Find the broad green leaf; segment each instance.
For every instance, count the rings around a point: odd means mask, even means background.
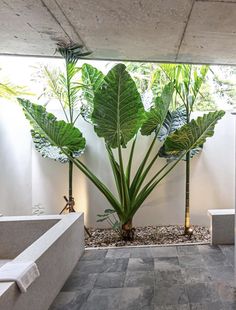
[[[158,138],[160,141],[164,141],[167,137],[177,129],[178,129],[184,125],[186,124],[187,120],[186,110],[185,107],[182,106],[173,111],[168,111],[166,118],[158,134]]]
[[[221,110],[219,111],[209,113],[197,118],[196,120],[192,120],[187,124],[177,130],[168,137],[167,138],[163,146],[165,153],[172,155],[181,155],[181,153],[185,152],[197,147],[202,146],[205,142],[207,138],[213,136],[214,132],[214,128],[218,120],[222,118],[225,112]]]
[[[84,63],[82,67],[82,82],[84,87],[83,88],[83,98],[85,99],[85,103],[83,103],[81,110],[82,111],[82,115],[86,120],[90,120],[92,111],[93,111],[93,101],[95,92],[96,92],[101,85],[103,81],[104,77],[104,75],[101,71],[89,64]]]
[[[175,154],[166,153],[164,146],[162,146],[159,151],[158,154],[158,156],[166,159],[167,161],[167,163],[169,163],[175,160],[178,160],[179,158],[179,153]],[[194,156],[199,154],[201,151],[203,147],[204,146],[200,146],[190,150],[190,158],[194,157]],[[185,161],[186,159],[184,156],[183,160]]]
[[[33,137],[38,138],[42,138],[49,142],[52,147],[57,147],[61,149],[64,149],[72,153],[77,152],[81,152],[85,147],[85,140],[82,135],[79,129],[75,127],[71,124],[64,121],[57,121],[56,117],[52,114],[46,111],[45,107],[31,103],[30,101],[18,98],[18,101],[23,109],[26,117],[30,122],[33,128]],[[38,134],[40,136],[34,136]]]
[[[103,81],[104,77],[104,75],[101,71],[89,64],[84,63],[82,67],[82,81],[84,86],[87,86],[83,88],[84,94],[84,96],[87,101],[90,105],[93,105],[93,102],[94,94],[101,85]]]
[[[35,148],[40,154],[41,152],[42,157],[52,159],[61,163],[65,163],[69,162],[69,160],[67,156],[63,153],[62,153],[60,148],[51,144],[48,139],[37,132],[31,129],[31,133],[32,139],[34,143]],[[83,148],[82,150],[76,151],[73,152],[73,157],[75,158],[79,157],[83,154],[84,150]]]
[[[105,78],[101,88],[99,88],[95,94],[94,101],[94,109],[92,115],[92,120],[94,124],[94,128],[98,136],[104,138],[107,145],[112,148],[116,148],[119,146],[126,147],[127,143],[132,139],[139,129],[142,123],[144,110],[140,95],[133,80],[128,73],[124,64],[118,64],[112,69],[108,73]]]
[[[151,110],[145,113],[145,119],[141,128],[141,134],[144,135],[149,135],[155,130],[159,131],[159,130],[163,124],[166,118],[170,104],[172,99],[174,88],[172,83],[170,83],[165,86],[161,95],[161,96],[156,98],[155,105]]]

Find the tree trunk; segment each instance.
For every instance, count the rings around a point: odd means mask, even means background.
[[[68,204],[68,208],[69,212],[75,212],[74,205],[75,204],[73,196],[73,162],[71,161],[69,161],[69,191]]]
[[[135,232],[135,228],[133,228],[132,223],[132,219],[129,220],[125,223],[122,225],[122,239],[126,241],[132,241],[134,240]]]
[[[190,153],[189,151],[186,155],[186,182],[185,187],[186,185],[185,194],[185,225],[184,234],[189,234],[190,222]]]

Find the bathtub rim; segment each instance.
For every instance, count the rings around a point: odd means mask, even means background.
[[[5,221],[9,222],[20,221],[24,222],[25,221],[38,221],[47,220],[58,219],[58,222],[56,223],[44,233],[28,247],[12,260],[9,264],[12,262],[16,263],[19,262],[34,261],[37,265],[37,262],[44,253],[51,247],[53,243],[57,241],[66,231],[72,225],[80,218],[83,220],[84,213],[80,212],[71,213],[64,215],[43,215],[37,216],[33,215],[25,216],[6,216],[0,217],[0,224]],[[14,282],[0,282],[0,298],[13,286],[17,284]]]

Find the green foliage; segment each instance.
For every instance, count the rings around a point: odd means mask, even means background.
[[[174,90],[173,83],[170,83],[165,86],[161,95],[161,96],[156,98],[155,102],[155,106],[150,109],[150,111],[145,112],[145,119],[143,122],[141,129],[141,134],[144,135],[149,135],[155,130],[159,132],[166,118],[172,98]]]
[[[177,97],[177,101],[182,102],[178,105],[184,105],[187,111],[189,110],[191,112],[193,110],[193,106],[198,96],[201,95],[200,91],[201,87],[205,80],[209,67],[205,65],[204,66],[182,65],[168,64],[164,64],[160,66],[163,71],[169,80],[174,83]]]
[[[85,140],[82,135],[79,129],[73,126],[73,125],[62,120],[58,121],[54,115],[46,111],[45,107],[35,104],[31,103],[30,101],[18,98],[18,101],[21,106],[22,107],[26,117],[30,122],[33,129],[32,135],[35,140],[39,138],[45,139],[50,142],[50,145],[57,148],[62,151],[63,150],[71,152],[81,152],[85,147]]]
[[[167,161],[175,160],[185,152],[186,167],[185,168],[186,172],[185,199],[185,232],[187,235],[190,224],[190,158],[199,153],[207,137],[212,136],[214,127],[218,119],[219,119],[223,116],[224,112],[221,111],[208,114],[199,119],[190,121],[192,112],[197,104],[195,103],[200,103],[203,97],[202,92],[202,85],[204,85],[209,68],[209,66],[201,66],[187,65],[164,64],[160,66],[168,79],[173,82],[175,90],[175,98],[173,106],[179,113],[179,106],[184,107],[185,114],[177,113],[178,117],[182,115],[182,119],[179,117],[179,124],[175,120],[175,126],[177,130],[168,137],[160,151],[159,156],[167,158]],[[163,133],[168,132],[168,126],[171,126],[170,116],[165,125]],[[201,134],[197,140],[197,137],[200,132]],[[195,144],[192,144],[193,140],[195,140]],[[192,131],[192,136],[189,132]],[[204,134],[204,127],[206,131]]]
[[[141,94],[144,101],[144,106],[146,103],[149,105],[154,97],[163,90],[164,86],[171,81],[180,80],[184,68],[188,76],[189,75],[188,71],[191,65],[162,64],[138,63],[128,63],[127,68],[128,71],[134,79],[136,83],[138,89]],[[201,66],[193,65],[191,71],[192,71],[191,75],[198,77],[198,81],[195,85],[201,88],[200,94],[196,97],[194,106],[193,107],[193,111],[207,111],[216,110],[217,105],[215,101],[214,95],[215,87],[213,90],[211,86],[213,82],[212,76],[208,74],[209,70],[208,66]],[[174,110],[183,104],[182,100],[174,95],[170,108],[172,110]],[[181,85],[186,88],[188,81],[188,77]],[[215,75],[216,86],[217,84],[218,75]],[[201,78],[204,77],[204,82],[205,83],[201,84]]]
[[[83,117],[87,120],[91,120],[91,114],[93,110],[93,101],[95,92],[98,90],[102,83],[104,78],[104,74],[99,70],[91,65],[84,63],[82,67],[82,73],[83,91],[83,95],[85,102],[85,103],[82,107],[82,111]]]
[[[162,127],[161,128],[158,134],[158,137],[160,141],[162,141],[166,139],[168,135],[169,135],[176,130],[186,124],[187,120],[186,113],[186,109],[182,106],[181,106],[175,110],[171,111],[168,111],[168,112]]]
[[[59,102],[64,115],[64,117],[67,123],[74,124],[81,114],[81,88],[85,86],[80,81],[80,74],[81,68],[77,67],[76,64],[78,59],[89,54],[83,52],[83,48],[80,46],[73,45],[68,47],[60,46],[59,45],[58,50],[65,60],[65,71],[57,68],[51,69],[47,67],[43,67],[43,75],[46,80],[47,87],[42,95],[49,97],[51,99],[55,99]],[[69,161],[66,155],[61,152],[60,149],[51,143],[46,136],[42,136],[36,131],[32,131],[32,137],[37,151],[40,152],[43,157],[53,159],[62,163],[66,163]],[[78,151],[73,151],[73,156],[78,157],[83,153],[83,147]]]
[[[2,98],[10,100],[14,99],[18,96],[23,95],[27,95],[31,96],[33,94],[29,92],[28,92],[27,88],[23,86],[18,86],[13,84],[7,80],[6,80],[3,78],[1,78],[0,89],[0,98]]]
[[[94,102],[94,109],[92,115],[92,119],[95,131],[99,137],[103,137],[107,145],[112,148],[116,148],[119,146],[126,147],[127,143],[135,136],[142,122],[144,110],[140,95],[137,90],[135,83],[125,69],[127,68],[122,64],[118,64],[108,73],[104,79],[104,83],[100,89],[95,93]]]
[[[215,96],[219,101],[229,105],[234,106],[236,105],[236,70],[234,66],[215,66],[211,68],[211,70],[213,77],[213,84]]]
[[[105,209],[103,214],[99,214],[97,215],[98,219],[97,222],[102,222],[106,221],[111,228],[119,234],[121,234],[121,224],[119,220],[116,215],[116,212],[112,209]]]
[[[186,124],[179,129],[178,129],[169,136],[167,138],[163,146],[166,153],[171,155],[180,156],[183,152],[187,152],[194,148],[202,146],[205,142],[208,137],[212,137],[214,133],[214,128],[219,119],[221,119],[225,113],[224,111],[217,111],[215,112],[209,112],[209,113],[197,118],[196,120],[191,120],[190,123]]]
[[[4,83],[0,83],[0,98],[4,98],[9,100],[12,99],[13,99],[20,95],[31,95],[31,93],[27,92],[26,88],[24,87],[22,87],[16,86],[8,82]]]
[[[86,143],[79,130],[73,127],[73,124],[67,124],[62,121],[58,121],[42,107],[20,100],[22,106],[35,131],[59,148],[69,159],[77,167],[87,176],[106,198],[117,215],[121,226],[122,233],[127,237],[127,230],[129,231],[133,217],[144,201],[157,185],[177,164],[187,154],[189,150],[205,142],[206,138],[212,136],[214,127],[217,121],[223,116],[224,112],[218,112],[201,117],[175,131],[175,119],[179,117],[168,110],[173,94],[173,86],[170,82],[155,99],[155,105],[149,112],[145,112],[136,86],[123,64],[119,64],[109,71],[98,88],[94,91],[92,121],[94,125],[94,129],[99,137],[104,138],[107,153],[111,166],[117,191],[114,195],[105,184],[84,164],[78,158],[74,158],[71,154],[75,151],[81,150]],[[156,136],[162,132],[165,152],[177,154],[179,158],[174,162],[165,164],[156,172],[152,178],[146,181],[148,175],[159,155],[158,150],[152,158],[150,153],[157,142]],[[145,135],[154,133],[152,141],[148,149],[144,151],[144,156],[132,178],[132,164],[135,153],[136,136],[140,130]],[[132,144],[127,165],[124,164],[122,150],[132,140]],[[100,221],[107,220],[114,213],[106,211],[104,215],[100,216]],[[170,126],[163,135],[163,129],[171,116]],[[90,72],[100,75],[98,70],[90,68]],[[92,98],[87,96],[88,100]]]

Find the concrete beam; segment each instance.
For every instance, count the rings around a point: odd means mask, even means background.
[[[236,62],[236,1],[202,1],[196,1],[193,7],[179,53],[176,62],[193,62],[217,64],[235,64]]]
[[[213,63],[222,64],[236,64],[236,0],[104,0],[41,0],[37,1],[29,0],[0,0],[0,18],[1,22],[0,33],[0,54],[47,56],[53,57],[55,55],[56,43],[60,41],[80,43],[93,52],[92,58],[97,59],[150,61],[167,62]]]

